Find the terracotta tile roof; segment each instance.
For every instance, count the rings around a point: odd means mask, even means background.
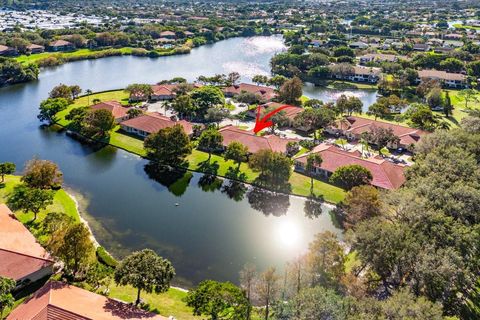
[[[289,105],[288,106],[290,107],[282,110],[289,119],[293,120],[297,114],[301,113],[304,109],[300,107]],[[268,102],[268,103],[261,105],[261,107],[270,108],[268,107],[276,108],[286,105],[281,103],[275,102]]]
[[[73,44],[67,41],[63,40],[59,39],[61,40],[56,40],[50,43],[49,45],[53,47],[58,46],[69,46]]]
[[[373,179],[371,184],[377,187],[385,189],[398,189],[405,181],[404,170],[405,166],[392,163],[384,159],[373,157],[364,159],[360,157],[359,151],[353,152],[344,151],[333,145],[321,144],[313,149],[310,153],[320,153],[323,161],[320,167],[324,170],[329,172],[333,172],[338,168],[342,166],[356,164],[364,167],[371,172]],[[304,154],[294,160],[305,164],[307,159],[308,154]]]
[[[104,102],[101,102],[97,104],[91,106],[90,108],[94,110],[99,110],[101,109],[110,111],[113,115],[115,119],[123,118],[127,116],[127,113],[129,109],[125,107],[120,103],[116,101],[108,101]]]
[[[0,276],[4,276],[18,280],[53,263],[50,256],[47,252],[36,240],[26,227],[19,221],[15,217],[8,207],[4,204],[0,204]]]
[[[174,36],[176,35],[175,32],[169,31],[164,31],[160,33],[160,36]]]
[[[343,131],[351,133],[358,137],[365,132],[369,132],[374,127],[379,127],[387,129],[392,129],[394,134],[400,138],[400,144],[405,145],[416,144],[423,136],[429,133],[422,130],[399,125],[355,116],[350,116],[338,121],[337,120],[335,127]]]
[[[422,70],[418,71],[418,75],[420,79],[427,78],[435,78],[443,80],[448,80],[465,81],[467,77],[463,74],[455,73],[451,73],[444,71],[436,70],[432,69],[430,70]]]
[[[288,142],[293,141],[299,141],[295,139],[287,139],[281,138],[275,135],[256,136],[253,132],[249,131],[241,130],[240,128],[229,125],[224,127],[219,130],[223,137],[223,145],[228,146],[231,142],[236,141],[241,143],[247,147],[250,153],[255,153],[261,150],[266,149],[271,150],[275,152],[286,152],[286,146]]]
[[[366,75],[379,76],[381,73],[381,68],[371,67],[357,66],[357,65],[353,67],[354,73],[355,74],[360,75]]]
[[[27,49],[31,50],[36,49],[44,49],[44,46],[35,44],[31,44],[27,46]]]
[[[62,282],[51,281],[46,284],[23,303],[11,312],[7,318],[9,320],[24,320],[28,319],[43,320],[58,320],[62,319],[69,320],[104,320],[127,319],[140,319],[167,320],[167,318],[134,307],[125,303],[114,300]]]
[[[0,52],[8,51],[12,49],[11,48],[7,46],[3,45],[0,45]]]
[[[251,93],[260,95],[262,98],[268,101],[272,99],[276,96],[274,89],[269,87],[261,86],[253,85],[255,84],[240,83],[240,84],[228,87],[227,87],[223,89],[224,93],[228,93],[234,95],[240,94],[243,90],[244,91]]]
[[[121,126],[133,128],[149,133],[155,133],[162,129],[169,127],[173,127],[174,125],[179,124],[183,127],[186,133],[189,134],[193,133],[193,126],[190,122],[183,120],[178,121],[174,121],[167,117],[155,112],[151,113],[145,114],[138,117],[121,122]]]

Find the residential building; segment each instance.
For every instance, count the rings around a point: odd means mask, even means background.
[[[311,152],[300,156],[294,159],[295,170],[299,172],[305,172],[308,155],[318,153],[322,159],[320,166],[315,166],[313,173],[314,175],[327,178],[340,167],[350,165],[359,165],[367,169],[372,174],[372,178],[371,184],[376,187],[389,190],[398,189],[405,181],[404,170],[406,166],[396,164],[378,156],[366,158],[362,158],[360,151],[345,151],[334,145],[320,144],[314,148]]]
[[[7,320],[25,320],[29,319],[42,320],[67,319],[76,320],[110,320],[131,319],[154,320],[168,320],[168,318],[137,308],[132,305],[94,293],[66,283],[55,281],[49,281],[41,288],[17,307],[8,315]]]
[[[176,35],[175,32],[169,31],[164,31],[160,33],[160,37],[163,38],[172,39],[176,39]]]
[[[75,49],[74,45],[71,43],[62,39],[51,42],[48,47],[48,49],[51,51],[57,52],[62,51],[70,51]]]
[[[19,288],[48,276],[53,273],[53,260],[46,250],[37,242],[35,238],[25,226],[19,221],[5,204],[0,204],[0,276],[14,279],[17,283],[17,287]]]
[[[420,83],[424,79],[434,80],[438,80],[443,83],[446,87],[455,88],[465,88],[467,85],[467,79],[466,75],[459,73],[449,73],[449,72],[432,69],[430,70],[422,70],[418,71],[418,76],[417,83]]]
[[[182,126],[185,132],[189,135],[193,134],[193,126],[190,122],[183,120],[172,120],[171,118],[164,116],[156,112],[145,114],[138,117],[127,120],[120,123],[121,129],[126,132],[136,135],[143,138],[147,137],[150,134],[155,133],[162,129],[173,126],[178,124]]]
[[[298,139],[291,139],[281,138],[275,135],[271,134],[262,136],[258,136],[251,131],[247,131],[231,125],[219,129],[220,134],[223,136],[223,146],[226,148],[231,142],[236,141],[241,143],[247,147],[250,153],[255,153],[261,150],[270,150],[276,152],[287,153],[287,144],[290,142],[298,142]]]
[[[176,93],[175,91],[179,85],[180,84],[161,84],[157,85],[152,85],[152,90],[153,92],[150,97],[150,100],[154,101],[171,100],[175,98],[176,97]],[[198,88],[202,86],[198,84],[192,84],[193,88]]]
[[[292,124],[295,117],[297,115],[303,111],[304,109],[300,107],[285,104],[276,102],[269,102],[258,106],[262,109],[260,110],[262,111],[269,108],[276,109],[283,106],[288,106],[288,107],[282,110],[282,111]],[[256,118],[257,114],[257,108],[252,108],[247,112],[247,116],[251,118]]]
[[[15,48],[2,45],[0,45],[0,56],[13,56],[18,54],[18,52]]]
[[[241,83],[239,84],[224,88],[223,91],[226,97],[233,97],[239,94],[244,91],[258,95],[262,99],[260,100],[268,101],[272,100],[276,95],[274,89],[269,87],[264,86],[260,86],[252,84]]]
[[[129,118],[128,113],[129,108],[125,107],[120,103],[116,101],[108,101],[104,102],[101,102],[90,107],[93,110],[99,110],[101,109],[110,111],[114,117],[116,122],[118,123],[122,121],[126,120]]]
[[[349,47],[353,49],[365,49],[369,47],[369,45],[367,43],[359,41],[355,42],[353,42],[349,44]]]
[[[332,76],[333,78],[345,80],[357,82],[362,82],[375,83],[379,81],[381,73],[381,68],[372,67],[358,66],[353,66],[351,72],[348,74],[333,74]]]
[[[416,51],[420,51],[425,52],[430,50],[430,45],[423,43],[416,43],[415,45],[414,43],[413,50]]]
[[[372,54],[366,54],[358,58],[361,65],[366,64],[372,62],[396,62],[400,60],[405,60],[408,58],[404,56],[400,56],[392,54],[370,53]]]
[[[27,51],[32,54],[40,53],[44,52],[45,48],[44,46],[35,44],[31,44],[27,46]]]
[[[422,130],[376,120],[354,116],[348,116],[341,120],[339,120],[332,126],[327,127],[324,131],[330,134],[345,136],[349,141],[362,139],[362,134],[369,132],[376,127],[378,128],[391,129],[394,135],[400,139],[398,144],[388,146],[392,149],[400,148],[411,149],[411,146],[417,144],[422,137],[429,133]]]

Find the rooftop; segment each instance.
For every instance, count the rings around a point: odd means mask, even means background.
[[[156,112],[145,114],[138,117],[121,122],[121,126],[125,126],[139,130],[149,133],[155,133],[162,129],[173,126],[179,123],[184,129],[187,134],[191,134],[193,131],[193,125],[189,122],[184,120],[176,121],[173,120]]]

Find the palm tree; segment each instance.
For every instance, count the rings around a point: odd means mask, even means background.
[[[363,138],[362,137],[359,141],[360,146],[361,144],[362,150],[362,156],[364,156],[365,150],[368,152],[369,152],[369,145],[367,140]]]
[[[347,140],[346,140],[342,138],[338,139],[335,142],[336,144],[341,146],[345,151],[346,149]]]
[[[87,95],[87,104],[89,107],[90,103],[90,95],[93,93],[91,89],[88,89],[85,91]]]
[[[320,166],[323,161],[319,153],[312,153],[307,156],[306,170],[310,176],[311,178],[311,184],[310,193],[313,194],[313,182],[314,184],[313,177],[313,173],[316,167]]]

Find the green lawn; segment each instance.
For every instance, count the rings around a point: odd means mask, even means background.
[[[192,309],[186,305],[183,301],[187,294],[185,291],[173,288],[170,288],[168,292],[160,294],[142,292],[141,297],[148,305],[149,310],[167,317],[172,315],[177,319],[187,320],[202,319],[192,315]],[[119,299],[126,302],[134,302],[136,298],[137,290],[130,286],[121,286],[111,285],[110,290],[109,297]]]
[[[120,55],[127,55],[132,54],[132,48],[125,47],[127,48],[113,49],[92,50],[90,49],[80,49],[75,51],[69,52],[45,52],[36,54],[26,55],[22,55],[16,58],[15,58],[18,62],[28,64],[32,63],[36,63],[40,60],[53,56],[63,58],[67,60],[70,59],[86,59],[100,53],[114,50],[116,52]]]
[[[75,204],[74,200],[69,196],[65,190],[61,189],[57,191],[56,190],[54,199],[53,204],[49,206],[38,214],[36,222],[38,223],[42,221],[48,212],[62,212],[70,216],[76,221],[80,221],[80,217]],[[13,190],[14,186],[21,183],[19,176],[6,175],[4,186],[2,188],[0,184],[0,203],[6,203],[9,195]],[[23,223],[30,222],[33,218],[33,213],[15,212],[16,217]]]

